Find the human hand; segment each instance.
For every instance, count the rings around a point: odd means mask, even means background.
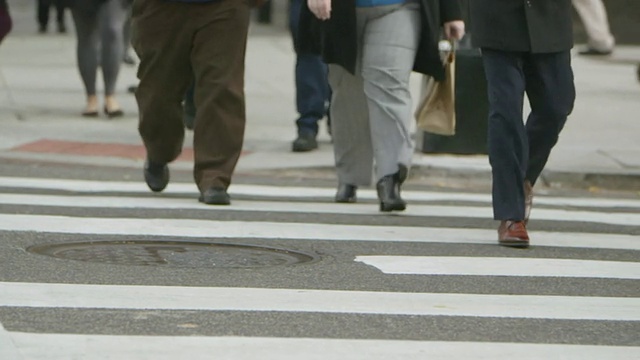
[[[446,38],[450,40],[454,39],[456,40],[460,40],[464,37],[465,33],[465,23],[459,19],[454,21],[446,22],[444,25],[444,31]],[[313,0],[308,0],[311,1]]]
[[[308,7],[311,11],[318,19],[323,20],[327,20],[330,18],[331,10],[331,0],[307,0]]]

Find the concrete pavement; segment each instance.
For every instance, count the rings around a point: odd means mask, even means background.
[[[75,38],[72,25],[69,34],[37,34],[33,2],[21,0],[9,0],[15,24],[14,30],[0,47],[0,158],[79,163],[113,166],[142,167],[144,153],[137,131],[137,109],[134,97],[126,93],[126,88],[136,83],[135,68],[123,65],[118,84],[118,97],[125,112],[123,119],[109,120],[104,116],[96,119],[83,118],[79,115],[84,104],[84,92],[75,62]],[[635,78],[635,65],[640,59],[640,46],[619,46],[612,57],[605,59],[573,58],[578,96],[575,108],[549,161],[543,178],[550,186],[598,186],[640,191],[640,85]],[[289,148],[296,133],[295,127],[294,56],[290,38],[285,28],[279,25],[265,25],[253,23],[250,34],[246,64],[246,87],[248,120],[245,141],[245,152],[238,165],[238,172],[260,170],[322,168],[330,172],[333,165],[332,148],[325,121],[321,124],[320,149],[309,153],[292,153]],[[490,179],[490,168],[485,155],[464,156],[445,154],[423,154],[417,151],[414,158],[414,172],[428,177],[430,173]],[[187,134],[183,156],[171,166],[176,170],[191,170],[191,133]],[[414,91],[418,94],[419,75],[413,77]]]

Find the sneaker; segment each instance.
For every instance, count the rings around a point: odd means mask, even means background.
[[[318,148],[318,144],[316,140],[316,136],[312,134],[301,134],[292,142],[292,152],[307,152]]]

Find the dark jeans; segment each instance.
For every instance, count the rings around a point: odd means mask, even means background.
[[[294,45],[296,52],[295,80],[296,90],[296,105],[299,116],[296,122],[299,134],[307,133],[315,135],[318,131],[318,121],[328,114],[327,108],[330,97],[330,92],[327,77],[327,66],[322,60],[321,56],[313,54],[298,53],[298,27],[301,7],[307,0],[292,0],[290,4],[289,23]]]
[[[493,177],[493,204],[494,218],[498,220],[524,220],[524,180],[529,180],[533,185],[540,175],[567,119],[573,108],[575,97],[570,51],[555,53],[537,54],[499,51],[487,49],[482,50],[488,89],[489,103],[488,148]],[[525,126],[522,116],[524,97],[526,91],[532,109]]]
[[[139,109],[139,130],[150,160],[157,163],[167,163],[176,159],[181,152],[185,133],[182,117],[183,113],[182,101],[191,83],[195,80],[195,100],[196,114],[193,143],[194,153],[194,179],[201,192],[212,187],[228,187],[234,170],[241,153],[246,119],[244,87],[245,53],[250,14],[249,3],[244,1],[219,1],[207,3],[190,3],[150,0],[135,0],[132,9],[132,45],[140,59],[138,71],[139,85],[135,94]]]

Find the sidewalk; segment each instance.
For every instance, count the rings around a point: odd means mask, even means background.
[[[37,35],[32,1],[9,0],[15,25],[14,30],[0,46],[0,158],[94,164],[108,166],[142,167],[144,153],[137,130],[137,109],[134,97],[126,92],[127,87],[136,83],[135,68],[123,65],[118,83],[118,97],[126,115],[123,119],[109,120],[105,117],[88,119],[78,116],[84,104],[84,92],[75,62],[75,37],[70,16],[68,20],[70,33],[66,35],[55,34]],[[640,190],[640,86],[635,77],[635,65],[640,59],[640,47],[619,47],[611,58],[602,60],[573,57],[578,96],[575,108],[550,159],[543,179],[548,185],[595,186]],[[294,56],[289,35],[284,28],[253,23],[250,34],[246,64],[247,122],[244,153],[238,165],[238,172],[276,169],[325,168],[329,172],[333,165],[333,153],[325,121],[321,123],[320,149],[309,153],[291,153],[290,147],[296,133],[295,127]],[[491,179],[487,156],[467,156],[422,154],[417,152],[414,159],[414,172],[426,176],[431,173]],[[172,165],[172,169],[190,171],[192,167],[191,136],[189,131],[183,156]],[[415,95],[419,77],[414,78]]]

